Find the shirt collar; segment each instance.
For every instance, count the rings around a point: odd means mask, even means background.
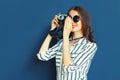
[[[82,38],[77,38],[76,41],[76,43],[81,44],[86,43],[86,38],[84,37],[80,37]],[[73,39],[74,38],[70,37],[69,41],[72,41]]]

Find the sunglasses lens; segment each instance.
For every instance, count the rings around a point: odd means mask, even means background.
[[[78,22],[80,19],[80,17],[76,15],[76,16],[73,17],[73,21],[76,22]]]

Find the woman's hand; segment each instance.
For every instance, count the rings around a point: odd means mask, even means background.
[[[69,66],[72,62],[72,60],[70,52],[70,47],[69,40],[69,36],[72,30],[72,20],[69,16],[67,17],[66,17],[64,25],[63,36],[63,47],[62,58],[63,56],[62,61],[65,66]]]
[[[55,29],[58,24],[58,16],[56,14],[51,23],[51,30]]]
[[[72,30],[72,19],[68,16],[67,18],[66,16],[64,27],[63,33],[63,37],[66,36],[70,37],[69,36]]]

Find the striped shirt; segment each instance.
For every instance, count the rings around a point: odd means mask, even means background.
[[[45,61],[49,61],[48,60],[55,57],[56,59],[56,68],[57,74],[56,76],[57,80],[87,80],[87,74],[92,60],[94,55],[95,55],[96,49],[97,51],[97,47],[96,43],[88,41],[88,43],[86,42],[86,38],[84,37],[75,41],[77,42],[72,46],[71,45],[70,52],[72,60],[72,62],[68,67],[63,64],[62,63],[62,45],[63,41],[62,39],[58,41],[59,42],[52,47],[47,50],[47,51],[40,53],[37,54],[38,59]]]

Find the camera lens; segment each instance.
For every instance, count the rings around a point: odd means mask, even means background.
[[[65,17],[61,15],[57,18],[59,18],[59,20],[63,20],[64,18]]]

